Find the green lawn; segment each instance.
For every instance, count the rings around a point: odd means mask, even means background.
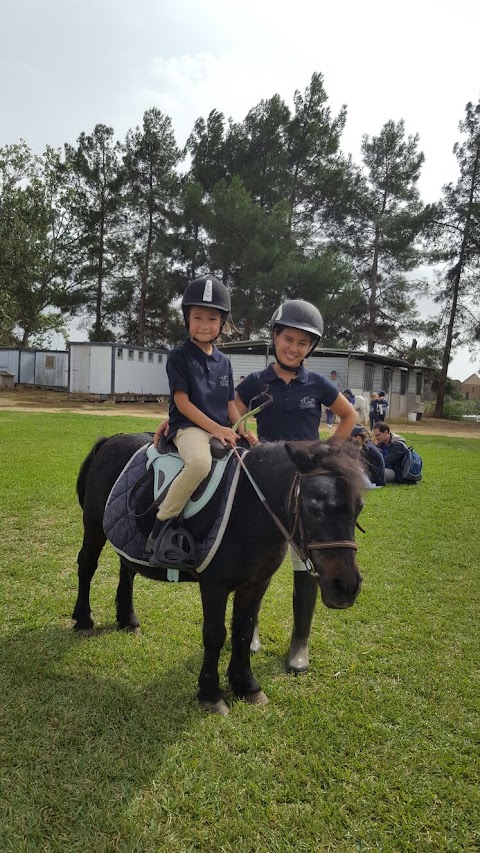
[[[480,849],[478,597],[480,440],[411,435],[425,461],[424,481],[417,487],[389,487],[368,493],[361,521],[367,532],[359,535],[359,561],[365,578],[362,593],[354,609],[337,613],[318,606],[311,644],[311,673],[298,679],[282,671],[291,627],[291,569],[287,561],[276,575],[264,602],[261,621],[262,648],[253,665],[271,703],[264,709],[236,701],[228,718],[205,715],[195,703],[196,681],[201,661],[201,609],[196,584],[169,585],[136,579],[136,609],[142,623],[141,638],[114,631],[117,557],[106,548],[92,586],[92,607],[98,630],[93,638],[74,635],[69,617],[76,597],[76,556],[81,538],[81,517],[74,486],[80,463],[97,436],[156,427],[156,419],[0,412],[0,445],[2,449],[0,557],[1,572],[0,835],[2,851],[81,851],[246,853],[290,851],[325,853],[476,851]],[[228,661],[228,647],[220,661],[224,672]]]

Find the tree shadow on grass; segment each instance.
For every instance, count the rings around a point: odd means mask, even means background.
[[[93,843],[97,850],[118,848],[111,844],[129,802],[154,779],[162,777],[162,765],[169,750],[187,736],[191,727],[205,725],[206,715],[195,702],[193,693],[200,664],[199,654],[184,658],[162,672],[160,656],[158,674],[145,683],[145,669],[140,662],[137,681],[127,672],[112,680],[111,648],[105,649],[100,662],[89,653],[88,643],[95,643],[95,638],[84,638],[57,627],[19,631],[15,636],[3,640],[0,657],[0,676],[2,687],[1,738],[4,743],[0,784],[0,811],[4,849],[77,850]],[[131,643],[138,643],[138,637],[119,634],[123,641],[115,642],[115,656],[123,646],[133,660]],[[108,673],[104,677],[98,670],[104,663],[107,655]],[[109,642],[107,625],[99,641]]]

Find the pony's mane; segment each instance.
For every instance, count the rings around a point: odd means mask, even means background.
[[[276,442],[259,444],[253,447],[251,451],[259,461],[269,463],[273,465],[285,463],[289,460],[303,473],[319,469],[330,473],[338,480],[346,495],[359,495],[365,488],[359,457],[359,448],[352,442],[346,441],[339,445],[334,442],[317,440],[312,441]]]

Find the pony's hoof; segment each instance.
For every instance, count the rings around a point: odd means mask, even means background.
[[[261,690],[248,694],[243,698],[249,703],[253,705],[264,706],[268,704],[269,700],[265,693]]]
[[[225,717],[229,714],[229,709],[227,705],[223,699],[220,699],[215,702],[202,701],[201,704],[203,709],[208,713],[213,713],[218,714]]]
[[[124,627],[122,626],[118,626],[118,630],[120,631],[124,631],[126,633],[137,635],[137,636],[141,634],[141,630],[140,625],[128,625]]]
[[[96,633],[94,625],[87,627],[82,627],[75,625],[72,627],[76,634],[82,637],[93,637]]]

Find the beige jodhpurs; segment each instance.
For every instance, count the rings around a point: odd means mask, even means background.
[[[189,427],[177,431],[173,440],[184,463],[184,467],[175,479],[170,487],[168,492],[157,513],[157,518],[162,521],[178,516],[199,484],[208,476],[212,463],[210,444],[211,434],[197,427]]]

